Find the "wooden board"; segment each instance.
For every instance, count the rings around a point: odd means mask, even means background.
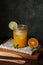
[[[27,54],[22,52],[19,52],[17,51],[4,48],[0,48],[0,56],[6,56],[11,57],[22,58],[26,59],[37,60],[39,58],[40,54],[40,52],[43,52],[43,47],[42,47],[32,55]]]
[[[39,52],[36,52],[32,55],[27,54],[23,53],[10,50],[2,48],[0,48],[0,56],[9,56],[18,58],[22,58],[34,60],[37,60],[40,54],[41,51],[42,53],[43,49],[43,46],[39,51]]]

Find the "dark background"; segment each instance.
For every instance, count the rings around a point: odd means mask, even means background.
[[[43,0],[0,0],[0,39],[5,38],[13,37],[12,36],[12,32],[9,28],[8,26],[9,22],[13,20],[17,22],[18,24],[22,24],[20,23],[25,24],[29,26],[28,30],[29,28],[28,36],[31,37],[36,37],[39,41],[40,39],[40,41],[43,45],[42,41],[43,43]]]

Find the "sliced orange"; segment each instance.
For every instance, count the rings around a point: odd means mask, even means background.
[[[30,38],[28,41],[28,43],[29,47],[34,48],[38,47],[39,43],[37,39],[35,38]]]
[[[9,26],[10,29],[13,30],[13,28],[16,29],[18,24],[14,21],[11,21],[8,26]]]

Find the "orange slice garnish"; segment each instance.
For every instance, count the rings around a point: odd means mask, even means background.
[[[8,26],[12,31],[14,27],[15,30],[17,27],[17,22],[13,21],[11,21]]]

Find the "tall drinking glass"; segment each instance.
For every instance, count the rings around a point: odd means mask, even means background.
[[[14,44],[13,42],[14,47],[21,48],[25,47],[27,44],[27,34],[28,30],[27,25],[18,25],[16,29],[13,29],[13,40]]]

